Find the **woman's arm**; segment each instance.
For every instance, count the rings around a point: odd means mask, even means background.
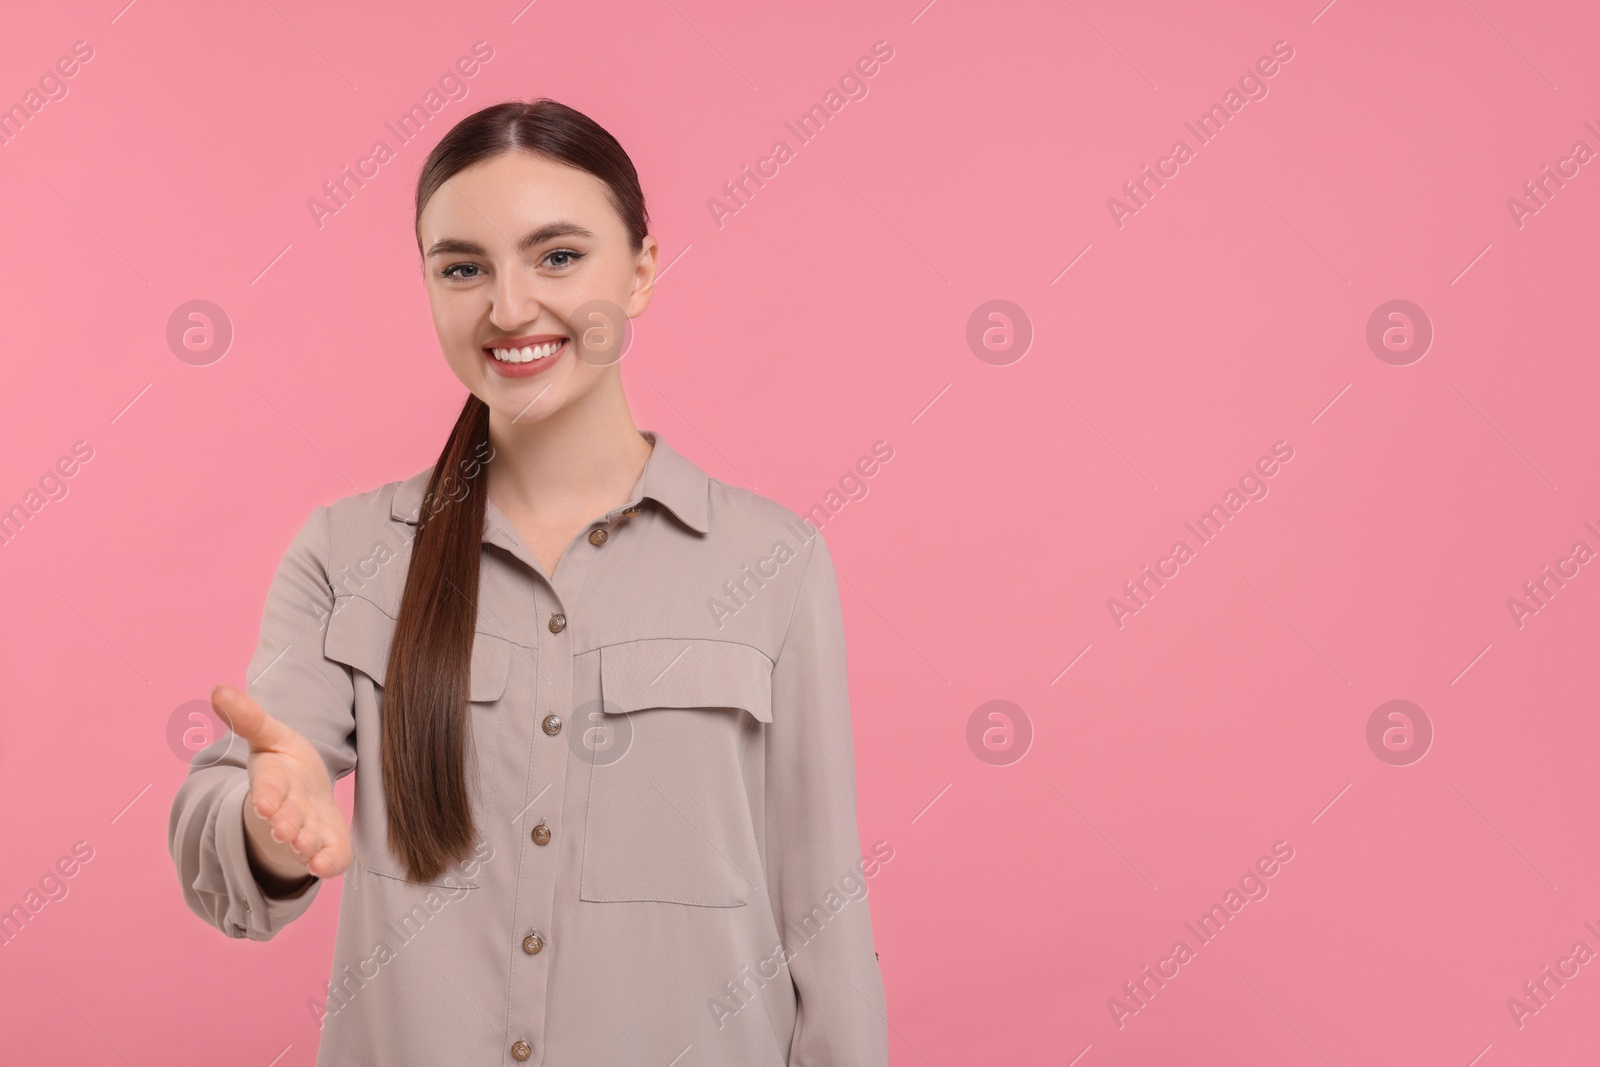
[[[846,671],[846,648],[835,567],[819,533],[806,563],[786,637],[772,674],[772,720],[767,734],[766,809],[769,891],[799,1002],[788,1067],[888,1067],[888,1043],[884,988],[874,949],[856,816],[854,754]]]
[[[324,760],[330,783],[352,770],[356,760],[352,679],[348,668],[323,656],[324,631],[335,604],[327,567],[331,544],[329,508],[317,507],[293,538],[272,579],[263,611],[259,642],[248,667],[245,691],[269,713],[303,735]],[[169,822],[169,847],[189,909],[230,937],[266,940],[311,907],[321,880],[289,882],[254,863],[245,830],[249,746],[231,731],[196,754],[172,804]]]

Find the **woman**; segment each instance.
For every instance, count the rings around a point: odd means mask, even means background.
[[[610,134],[576,110],[542,100],[499,104],[464,118],[429,155],[418,178],[416,229],[433,319],[445,358],[470,394],[436,464],[408,478],[316,508],[291,543],[270,587],[246,693],[219,685],[211,700],[233,733],[198,753],[172,807],[169,842],[189,907],[229,936],[265,941],[307,910],[325,878],[344,876],[331,983],[308,1003],[323,1029],[318,1064],[766,1065],[887,1065],[887,1026],[857,826],[844,641],[835,570],[824,540],[788,507],[714,479],[630,417],[618,369],[625,325],[650,303],[658,252],[632,162]],[[332,782],[358,768],[351,824],[333,800]]]

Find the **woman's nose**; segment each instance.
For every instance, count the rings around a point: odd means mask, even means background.
[[[531,267],[523,260],[513,260],[510,264],[502,265],[493,297],[490,319],[497,328],[508,331],[517,326],[537,318],[542,310],[537,291],[537,280]]]

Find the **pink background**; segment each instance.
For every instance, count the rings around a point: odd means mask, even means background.
[[[272,568],[309,510],[432,463],[464,395],[436,348],[410,230],[414,175],[429,146],[468,111],[511,97],[556,96],[612,129],[637,162],[669,267],[623,368],[636,417],[718,477],[807,511],[883,439],[895,454],[823,528],[838,563],[850,648],[862,842],[889,841],[895,856],[869,885],[898,1064],[1552,1065],[1592,1062],[1600,1025],[1600,962],[1589,962],[1519,1028],[1506,1002],[1581,941],[1600,952],[1596,696],[1600,563],[1590,562],[1519,628],[1507,602],[1581,540],[1600,551],[1593,326],[1600,163],[1591,162],[1519,228],[1506,202],[1600,123],[1592,6],[1455,3],[970,4],[535,3],[385,5],[34,4],[0,41],[0,105],[17,101],[80,39],[94,55],[0,152],[7,384],[0,398],[0,508],[19,503],[80,439],[94,455],[0,552],[2,907],[10,909],[80,840],[94,856],[0,953],[1,1046],[9,1063],[312,1064],[318,1032],[306,1002],[327,978],[340,887],[269,944],[229,941],[186,910],[165,844],[169,803],[187,768],[166,742],[169,721],[219,680],[241,684]],[[1278,41],[1294,49],[1267,87],[1120,229],[1106,205]],[[1156,560],[1278,440],[1294,451],[1254,500],[1119,629],[1106,602]],[[194,298],[219,304],[236,332],[224,358],[194,367],[167,346],[168,317]],[[1366,344],[1368,317],[1393,298],[1423,308],[1436,336],[1420,361],[1392,366]],[[1367,720],[1389,699],[1414,701],[1435,732],[1424,759],[1394,766],[1367,744]],[[384,129],[480,39],[494,56],[407,146]],[[881,39],[894,54],[810,144],[785,129]],[[1294,855],[1206,946],[1185,930],[1281,840]],[[996,298],[1014,302],[1033,329],[1031,348],[981,360],[966,340],[973,313]],[[382,137],[398,155],[318,229],[306,202]],[[796,155],[720,228],[707,203],[782,137]],[[1183,938],[1195,956],[1120,1026],[1107,1002]],[[967,739],[974,712],[991,699],[1015,702],[1010,749],[986,763]]]

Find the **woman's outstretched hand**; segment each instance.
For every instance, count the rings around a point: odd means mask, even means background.
[[[302,734],[272,716],[245,692],[228,685],[219,685],[211,692],[211,702],[218,715],[250,748],[247,764],[250,785],[242,811],[250,860],[261,872],[281,880],[275,886],[260,878],[266,889],[290,889],[309,874],[322,879],[345,873],[352,860],[349,824],[336,803],[324,760]]]

